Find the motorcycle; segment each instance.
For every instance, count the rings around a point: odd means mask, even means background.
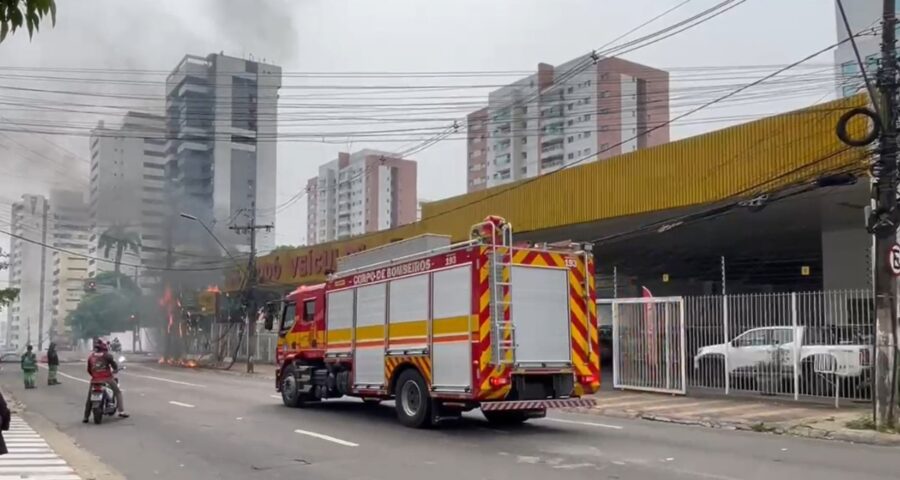
[[[117,401],[113,390],[104,383],[92,383],[91,388],[90,397],[93,420],[95,424],[101,424],[104,416],[112,416],[116,415],[118,407]],[[118,358],[119,371],[125,370],[125,357],[123,356]],[[118,377],[114,375],[113,382],[119,383]]]

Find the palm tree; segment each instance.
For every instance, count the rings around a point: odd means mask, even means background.
[[[131,250],[133,253],[138,254],[141,246],[140,234],[134,232],[125,230],[121,225],[114,225],[101,234],[98,243],[98,247],[104,250],[104,257],[109,258],[112,250],[115,249],[114,264],[114,270],[116,278],[116,288],[120,289],[120,271],[122,258],[126,250]]]

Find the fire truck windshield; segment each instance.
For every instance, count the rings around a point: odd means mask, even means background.
[[[281,322],[280,330],[282,333],[290,329],[293,325],[296,317],[295,313],[296,307],[295,303],[286,303],[282,317]]]

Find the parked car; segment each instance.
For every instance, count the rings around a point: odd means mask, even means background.
[[[829,326],[817,328],[796,327],[797,343],[794,337],[794,326],[776,326],[749,329],[727,343],[705,346],[700,348],[694,358],[694,374],[704,379],[724,378],[726,373],[725,358],[727,354],[727,374],[733,379],[741,380],[780,377],[782,381],[793,380],[795,360],[792,355],[797,355],[796,362],[799,367],[799,376],[807,392],[815,391],[822,393],[820,388],[816,390],[816,381],[823,375],[832,376],[852,389],[864,388],[868,386],[872,368],[873,351],[871,337],[865,334],[863,329],[850,326]]]

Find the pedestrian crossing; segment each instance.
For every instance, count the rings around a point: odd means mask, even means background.
[[[10,430],[2,433],[7,447],[10,453],[0,456],[0,480],[82,480],[67,463],[53,451],[46,441],[21,418],[14,415],[11,421]]]

